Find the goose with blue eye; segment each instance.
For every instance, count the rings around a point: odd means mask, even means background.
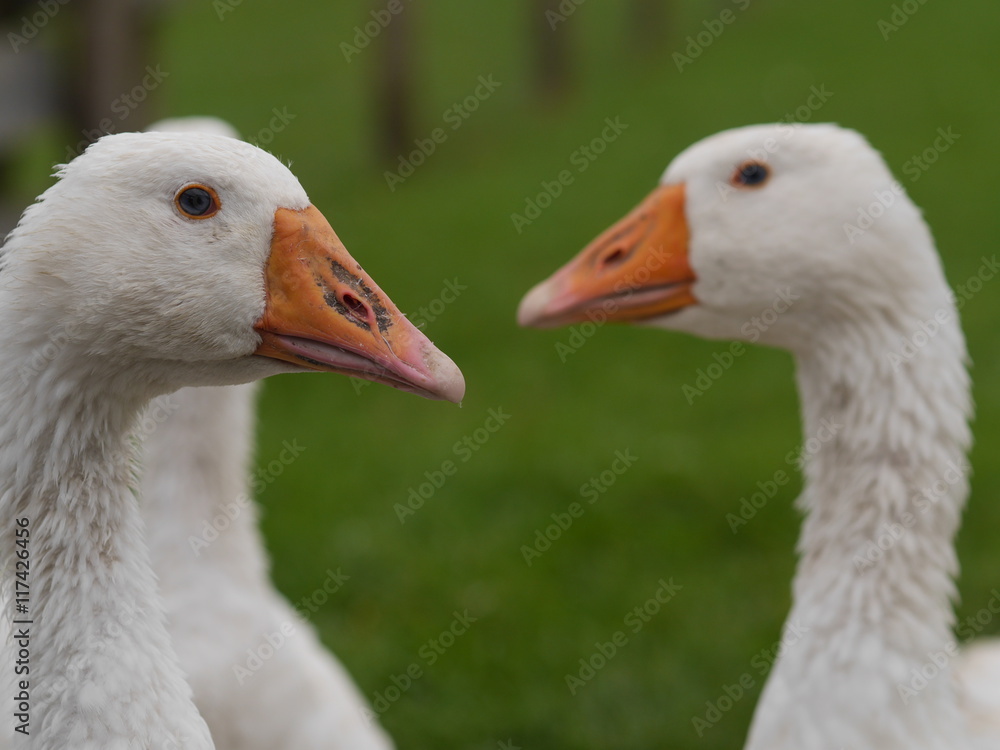
[[[207,219],[218,213],[221,208],[218,197],[212,189],[201,185],[193,185],[183,188],[178,194],[175,201],[179,211],[188,218],[195,219]]]
[[[11,730],[28,735],[37,750],[208,750],[214,744],[193,702],[165,628],[134,492],[135,446],[130,438],[148,401],[186,386],[239,384],[284,372],[329,371],[365,378],[433,399],[461,401],[465,385],[459,369],[410,323],[349,254],[291,172],[274,157],[246,143],[210,134],[130,133],[104,137],[58,173],[59,180],[28,208],[0,252],[0,501],[3,600],[12,603],[24,588],[13,563],[27,548],[29,591],[21,625],[30,641],[30,711]],[[8,640],[4,657],[14,663]]]
[[[939,750],[996,747],[1000,742],[1000,648],[991,640],[960,651],[952,631],[957,563],[953,542],[968,490],[966,463],[972,410],[965,344],[953,299],[928,227],[876,151],[857,133],[834,125],[757,125],[723,132],[693,145],[676,157],[649,198],[523,299],[518,314],[522,326],[562,326],[596,317],[689,333],[706,338],[748,340],[790,350],[795,358],[804,437],[817,447],[804,457],[805,485],[797,504],[805,516],[784,642],[759,701],[745,746],[750,750]],[[862,227],[857,217],[876,201],[882,210]]]

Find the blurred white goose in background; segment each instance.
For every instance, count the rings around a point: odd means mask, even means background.
[[[257,511],[249,486],[254,428],[255,384],[212,388],[189,388],[155,400],[145,416],[149,427],[142,478],[142,500],[152,561],[166,609],[168,631],[194,694],[195,703],[208,724],[217,750],[349,750],[385,750],[393,746],[384,732],[367,718],[374,715],[343,667],[322,646],[314,630],[270,584],[266,551],[257,526]],[[314,578],[320,587],[330,578],[329,565],[317,560]],[[328,590],[343,584],[335,579],[326,583]]]
[[[1000,649],[988,642],[960,656],[952,631],[957,563],[953,542],[968,491],[965,465],[972,409],[965,344],[954,303],[927,225],[879,156],[859,134],[834,125],[783,125],[745,127],[709,137],[681,153],[666,170],[661,185],[637,208],[521,301],[520,323],[542,327],[575,323],[600,310],[612,320],[635,322],[716,339],[748,339],[790,350],[795,356],[805,438],[824,440],[804,464],[805,484],[798,504],[805,516],[784,644],[759,701],[746,745],[750,750],[949,750],[1000,747]],[[770,321],[764,328],[750,324],[754,318]]]
[[[282,372],[322,370],[361,376],[432,398],[460,400],[465,388],[459,369],[404,318],[346,251],[290,171],[266,152],[230,138],[200,134],[132,133],[104,137],[61,171],[59,181],[27,210],[0,252],[0,516],[4,521],[2,590],[7,602],[15,600],[16,551],[30,549],[28,610],[31,654],[30,734],[14,744],[42,750],[206,750],[214,746],[178,665],[166,628],[133,485],[134,449],[129,438],[150,399],[186,386],[239,384]],[[6,688],[12,688],[14,650],[10,639],[4,647]],[[28,542],[18,547],[15,528],[28,527]]]
[[[374,715],[342,665],[322,646],[313,627],[300,617],[270,582],[268,562],[249,485],[255,418],[255,385],[186,389],[155,400],[147,414],[148,429],[141,492],[152,561],[166,609],[168,631],[194,694],[195,703],[208,724],[217,750],[386,750],[393,745],[382,729],[366,718]],[[163,120],[148,128],[154,131],[211,133],[238,139],[238,134],[228,123],[207,116]],[[317,560],[317,584],[327,578],[326,566]],[[273,655],[261,662],[251,657],[259,652]]]

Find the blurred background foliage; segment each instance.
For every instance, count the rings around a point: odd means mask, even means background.
[[[814,87],[831,93],[812,119],[842,123],[866,134],[927,213],[953,284],[961,284],[994,254],[1000,223],[991,171],[1000,161],[996,34],[1000,5],[980,0],[953,2],[620,2],[402,2],[403,12],[354,55],[344,48],[387,2],[193,0],[156,6],[128,88],[141,82],[146,64],[167,73],[129,123],[137,128],[158,116],[217,115],[286,160],[365,269],[465,371],[469,394],[461,409],[333,376],[285,376],[268,382],[261,402],[258,465],[264,471],[289,439],[307,450],[259,495],[276,584],[296,604],[339,567],[351,579],[311,619],[373,701],[415,662],[424,672],[381,716],[400,748],[564,748],[734,748],[742,743],[787,607],[799,518],[792,505],[801,481],[785,458],[801,441],[789,355],[751,348],[691,404],[682,392],[728,345],[635,328],[601,327],[579,347],[569,331],[523,331],[514,325],[519,297],[642,198],[674,155],[693,141],[724,128],[786,118],[806,103]],[[1000,448],[1000,364],[994,326],[1000,312],[994,278],[963,307],[978,401],[972,501],[959,542],[962,562],[960,620],[983,608],[997,583],[995,529],[1000,527],[1000,471],[990,458]],[[20,207],[49,184],[48,174],[81,134],[49,117],[3,145],[5,200]],[[521,551],[626,449],[638,459],[528,567]],[[725,517],[781,469],[794,477],[735,535]],[[565,678],[619,629],[629,642],[573,696]],[[449,458],[459,469],[403,524],[394,508]],[[656,593],[661,578],[683,587],[637,634],[625,627],[625,616]],[[700,737],[693,724],[746,672],[755,686]],[[410,176],[390,189],[385,176],[438,127],[447,136]],[[521,232],[511,220],[566,168],[573,181]],[[951,128],[960,138],[914,182],[903,168],[935,141],[937,128]],[[456,609],[478,620],[431,665],[421,649],[450,625]],[[628,126],[582,173],[571,161],[576,150],[601,136],[606,117]],[[28,47],[58,53],[68,42],[72,9],[67,5]],[[455,130],[453,107],[474,94],[481,75],[501,83]],[[479,432],[493,407],[511,415],[496,433]],[[40,5],[23,2],[7,19],[14,32]],[[463,462],[454,445],[468,435],[479,448]],[[442,296],[448,282],[466,289]]]

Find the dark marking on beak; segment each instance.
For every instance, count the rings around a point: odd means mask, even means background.
[[[336,260],[331,260],[331,270],[338,280],[348,286],[372,308],[380,332],[385,333],[391,327],[392,322],[385,306],[375,292],[359,277],[352,273]],[[327,303],[340,314],[345,315],[360,326],[370,329],[369,325],[360,321],[354,316],[350,314],[334,293],[328,292],[325,296]]]
[[[326,292],[324,295],[324,300],[328,306],[355,325],[365,330],[370,330],[370,326],[367,320],[362,319],[348,309],[340,300],[335,292]]]

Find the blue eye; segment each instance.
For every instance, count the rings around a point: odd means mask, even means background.
[[[215,191],[208,187],[201,185],[190,185],[180,191],[175,198],[175,204],[179,211],[188,218],[199,219],[209,218],[217,213],[221,207]]]
[[[741,187],[756,187],[762,185],[770,177],[770,171],[767,165],[756,161],[750,161],[744,163],[737,167],[731,179],[732,184]]]

